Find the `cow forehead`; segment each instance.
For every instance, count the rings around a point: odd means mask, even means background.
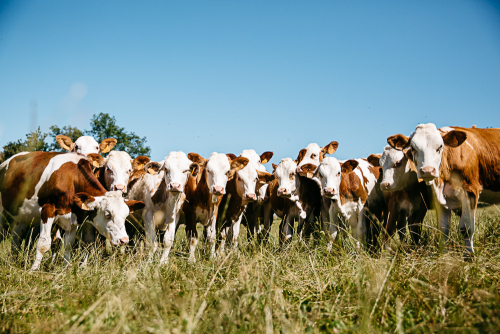
[[[180,151],[175,152],[174,150],[174,152],[170,152],[169,155],[165,158],[164,163],[165,168],[169,170],[176,169],[180,169],[184,170],[188,168],[192,163],[184,152]]]
[[[421,124],[417,126],[411,140],[413,145],[418,147],[423,148],[427,146],[437,146],[443,144],[443,140],[441,135],[439,131],[433,123],[426,124]]]
[[[125,152],[121,151],[111,151],[107,157],[106,160],[106,164],[109,168],[114,170],[117,169],[132,169],[131,158],[129,154]]]
[[[293,172],[295,172],[295,170],[297,166],[296,162],[290,158],[284,158],[286,159],[282,159],[279,164],[275,171],[277,175],[281,175],[286,174]]]
[[[244,179],[253,180],[257,178],[257,171],[255,168],[255,166],[250,166],[252,165],[248,164],[246,166],[237,172],[237,173],[240,177]]]
[[[210,156],[206,165],[206,168],[210,171],[227,171],[230,169],[230,165],[228,157],[225,154],[213,152]]]
[[[256,152],[255,150],[251,149],[246,149],[248,150],[243,150],[240,154],[241,157],[244,157],[248,159],[249,161],[249,163],[256,163],[254,164],[260,163],[260,157]]]
[[[122,212],[129,208],[126,205],[122,196],[122,192],[120,191],[107,191],[103,197],[104,201],[103,201],[105,204],[103,208],[106,209],[110,210],[114,212]],[[129,213],[125,212],[123,212],[127,215]]]
[[[82,147],[94,149],[96,146],[97,148],[97,150],[99,149],[99,144],[93,137],[89,136],[80,136],[75,142],[75,143],[78,147]],[[99,152],[97,151],[95,153],[97,153]]]
[[[384,150],[380,159],[380,165],[383,167],[387,167],[384,165],[388,164],[393,163],[400,161],[404,157],[404,153],[402,151],[398,150],[395,149],[388,145],[384,148]]]
[[[321,147],[316,143],[310,143],[310,144],[306,146],[307,155],[308,154],[317,153],[318,155],[321,150]]]
[[[322,176],[333,176],[337,175],[337,174],[341,169],[340,163],[339,162],[336,158],[330,157],[325,157],[319,167],[319,171]]]

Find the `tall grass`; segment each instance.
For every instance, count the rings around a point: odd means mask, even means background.
[[[159,266],[160,253],[154,254],[139,241],[125,251],[97,245],[88,248],[78,247],[73,253],[71,267],[63,268],[61,253],[54,257],[48,252],[40,272],[29,272],[34,256],[33,251],[26,250],[15,259],[10,255],[10,242],[4,242],[0,248],[0,332],[78,332],[213,333],[239,332],[244,333],[360,332],[369,333],[396,332],[498,332],[500,328],[500,213],[495,206],[479,211],[475,238],[476,255],[471,263],[462,260],[463,241],[458,231],[458,218],[454,217],[450,242],[446,246],[441,243],[432,212],[425,220],[423,247],[401,247],[397,239],[390,244],[392,249],[372,256],[356,248],[350,238],[342,237],[330,253],[323,242],[307,243],[295,240],[284,249],[279,247],[275,222],[269,244],[265,246],[248,243],[243,229],[239,249],[228,252],[216,260],[210,260],[200,242],[196,263],[188,263],[184,229],[179,228],[169,265]]]

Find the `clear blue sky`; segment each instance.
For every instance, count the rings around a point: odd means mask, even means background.
[[[339,141],[338,159],[364,157],[383,150],[387,136],[397,133],[409,134],[418,123],[433,122],[440,126],[451,125],[487,127],[500,127],[500,4],[489,1],[120,1],[43,1],[0,1],[0,145],[19,139],[39,124],[44,132],[53,124],[88,128],[91,115],[103,112],[115,115],[119,125],[148,139],[153,159],[160,160],[173,150],[199,153],[206,157],[213,151],[237,153],[246,148],[275,151],[274,163],[285,157],[295,158],[299,150],[312,141],[324,145],[333,140]],[[30,116],[35,108],[37,112],[36,120]]]

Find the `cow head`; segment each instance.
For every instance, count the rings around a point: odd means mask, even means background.
[[[78,193],[74,195],[73,200],[77,206],[84,210],[91,211],[95,211],[95,217],[89,221],[95,228],[115,246],[128,243],[129,239],[125,229],[125,221],[128,215],[135,210],[141,209],[145,206],[143,202],[129,200],[127,201],[122,197],[122,193],[118,191],[107,192],[102,196],[94,197],[86,193]]]
[[[331,155],[337,150],[338,146],[338,142],[333,141],[324,147],[320,147],[318,144],[314,143],[309,144],[305,149],[300,150],[297,160],[298,167],[297,168],[297,172],[302,175],[304,174],[301,167],[306,164],[311,164],[316,166],[320,166],[319,165],[325,156],[327,154]]]
[[[283,197],[290,198],[291,196],[296,194],[297,188],[296,180],[297,176],[297,163],[290,158],[286,158],[281,160],[274,170],[274,174],[278,183],[278,188],[277,192],[278,196]]]
[[[199,166],[206,167],[204,171],[206,175],[207,184],[211,195],[219,196],[225,194],[227,181],[233,179],[236,173],[248,164],[248,159],[243,157],[234,158],[234,155],[227,155],[214,152],[207,160],[194,153],[190,153],[188,156],[191,160]]]
[[[167,191],[173,193],[180,193],[184,192],[185,186],[187,183],[190,174],[191,175],[196,176],[199,170],[200,166],[189,159],[187,155],[181,151],[176,152],[170,152],[168,156],[165,159],[161,167],[164,172],[164,179],[166,186]]]
[[[56,136],[56,140],[62,148],[66,150],[71,152],[75,152],[79,154],[86,155],[90,153],[107,153],[117,144],[117,140],[113,138],[109,138],[105,139],[99,145],[93,137],[89,136],[81,136],[73,143],[70,137],[63,135]]]
[[[252,149],[242,151],[240,157],[248,158],[249,163],[243,168],[236,173],[236,188],[239,196],[246,201],[253,201],[258,199],[260,197],[256,194],[262,187],[266,183],[274,178],[272,174],[267,173],[265,168],[261,163],[267,163],[268,160],[272,158],[273,152],[265,152],[260,156]]]
[[[382,172],[383,177],[380,183],[381,189],[385,191],[393,191],[402,190],[410,181],[411,166],[412,164],[403,151],[394,149],[390,146],[386,146],[382,155],[376,162],[371,160],[369,156],[368,161],[373,165],[377,162],[382,169],[383,173]]]
[[[111,191],[120,191],[126,193],[130,177],[133,170],[133,162],[135,167],[138,165],[138,161],[134,161],[143,158],[148,158],[146,157],[139,157],[133,160],[128,153],[121,151],[113,151],[105,158],[104,169],[104,178],[106,189],[108,189]]]
[[[314,174],[314,178],[320,186],[322,195],[335,201],[340,201],[340,186],[342,177],[354,171],[358,165],[357,160],[348,160],[342,163],[335,158],[331,157],[324,158]]]
[[[409,138],[400,134],[392,136],[387,139],[389,145],[399,151],[409,147],[408,156],[414,163],[417,170],[418,177],[424,180],[429,185],[433,180],[439,176],[439,169],[442,161],[443,151],[445,146],[453,148],[460,146],[467,138],[467,134],[460,130],[456,130],[449,128],[438,130],[432,122],[427,124],[421,124],[417,126],[415,131]]]

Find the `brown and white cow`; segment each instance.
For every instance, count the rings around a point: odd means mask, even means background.
[[[184,152],[181,151],[177,152],[170,152],[168,156],[161,162],[150,162],[146,164],[142,172],[130,186],[130,191],[128,198],[143,201],[146,205],[142,212],[138,212],[133,215],[141,217],[145,227],[146,235],[146,240],[152,244],[156,244],[156,230],[165,231],[163,242],[165,246],[160,263],[165,265],[168,261],[168,256],[174,241],[175,232],[182,214],[181,208],[184,203],[186,198],[185,191],[185,187],[191,173],[195,174],[199,168],[196,164],[192,162]]]
[[[379,176],[379,169],[374,167],[365,159],[355,159],[344,161],[340,161],[332,157],[324,158],[312,177],[320,187],[321,193],[324,198],[322,211],[323,217],[323,228],[329,240],[328,248],[332,247],[331,243],[335,240],[342,222],[351,227],[352,233],[357,242],[358,246],[364,245],[366,239],[367,229],[374,217],[382,221],[385,204],[382,192],[377,184]],[[314,170],[315,166],[303,165],[303,169]]]
[[[452,210],[461,209],[462,213],[460,218],[459,227],[464,239],[466,250],[463,256],[467,258],[474,253],[473,240],[475,225],[475,215],[478,201],[489,203],[500,203],[500,129],[496,128],[486,129],[454,127],[447,127],[439,129],[432,123],[418,125],[409,138],[401,134],[390,136],[387,140],[390,146],[396,149],[401,150],[408,148],[407,156],[414,162],[417,172],[417,176],[425,181],[431,187],[439,225],[447,241]]]
[[[290,241],[293,235],[294,220],[298,220],[298,229],[300,236],[304,233],[309,234],[311,226],[313,225],[315,219],[320,217],[321,201],[321,192],[316,182],[306,177],[299,175],[297,166],[297,162],[289,158],[286,158],[281,160],[274,170],[274,174],[276,178],[276,182],[271,182],[270,189],[271,202],[273,209],[282,219],[280,226],[280,240],[282,243]],[[303,165],[300,171],[306,174],[311,174],[311,169],[307,168]],[[282,196],[283,201],[277,199]]]
[[[185,189],[186,199],[182,207],[185,216],[186,230],[186,235],[189,248],[189,261],[195,261],[195,251],[198,240],[198,234],[196,228],[197,221],[204,226],[206,233],[206,238],[209,245],[212,257],[215,257],[216,229],[216,222],[220,203],[226,191],[227,182],[235,177],[236,172],[245,167],[248,163],[248,159],[243,157],[236,158],[223,154],[214,152],[207,160],[195,153],[189,153],[188,158],[196,164],[197,170],[189,178]]]
[[[304,165],[309,164],[313,165],[317,167],[321,162],[325,156],[333,154],[337,150],[338,146],[338,142],[332,141],[327,146],[321,147],[316,143],[311,143],[304,148],[300,150],[298,156],[296,160],[297,164],[297,171],[300,175],[305,176],[305,174],[301,167]]]
[[[113,138],[104,139],[99,145],[93,137],[89,136],[81,136],[73,143],[70,137],[63,135],[56,136],[56,140],[62,148],[70,152],[74,152],[79,154],[86,155],[92,153],[100,154],[103,153],[107,153],[117,144],[117,140]]]
[[[260,156],[253,150],[245,150],[239,155],[249,160],[245,167],[237,171],[235,177],[227,182],[227,192],[223,197],[220,205],[222,210],[218,212],[218,221],[221,239],[220,250],[223,253],[226,241],[229,237],[233,247],[237,247],[239,234],[243,216],[247,209],[247,206],[251,203],[255,203],[257,199],[257,191],[275,177],[271,174],[267,173],[261,163],[263,161],[267,162],[272,156],[273,152],[265,152]]]
[[[408,226],[411,238],[415,244],[419,244],[423,219],[431,205],[429,193],[426,185],[424,181],[419,181],[413,162],[406,157],[403,151],[397,150],[390,146],[386,146],[382,155],[371,154],[367,159],[373,166],[382,168],[382,179],[379,181],[381,189],[384,193],[388,207],[385,219],[385,232],[384,236],[392,236],[397,231],[401,241],[404,241],[406,226]]]
[[[65,258],[68,262],[70,248],[75,238],[77,227],[87,217],[91,224],[114,245],[120,245],[128,242],[128,237],[125,231],[125,220],[131,210],[141,208],[145,205],[141,202],[123,200],[121,192],[107,192],[92,173],[91,165],[92,153],[88,158],[82,155],[74,153],[34,152],[15,155],[0,165],[0,184],[1,208],[2,214],[8,213],[14,222],[14,236],[20,235],[33,220],[40,220],[40,234],[35,261],[32,267],[33,271],[39,269],[43,255],[51,246],[51,232],[52,224],[56,222],[64,229]],[[97,158],[103,158],[96,154]]]

